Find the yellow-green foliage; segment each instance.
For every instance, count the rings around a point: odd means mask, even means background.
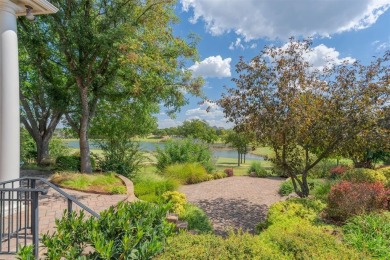
[[[390,166],[386,166],[388,167],[382,167],[384,168],[377,169],[377,173],[378,172],[384,175],[387,179],[388,180],[390,180]]]
[[[347,171],[342,175],[342,179],[345,180],[356,182],[368,182],[372,183],[379,182],[385,183],[386,182],[386,178],[383,173],[374,170],[363,168],[355,168]]]
[[[295,218],[304,219],[310,222],[314,222],[318,218],[318,214],[327,206],[319,200],[315,200],[306,198],[293,198],[286,201],[278,202],[273,204],[270,208],[268,213],[267,220],[268,224],[270,224],[282,222],[288,219]]]
[[[192,184],[210,180],[210,174],[208,174],[206,170],[201,164],[197,163],[185,163],[183,164],[174,164],[166,167],[163,172],[163,175],[169,178],[178,180],[181,184]]]
[[[215,260],[240,259],[286,259],[279,253],[270,249],[270,247],[261,243],[259,237],[251,235],[245,233],[231,234],[225,239],[221,237],[210,234],[194,235],[187,233],[182,233],[178,235],[170,238],[163,254],[157,257],[157,259],[182,260],[191,260],[195,259],[200,260],[207,260],[211,259]]]
[[[227,177],[227,174],[223,172],[216,172],[212,174],[212,179],[221,179]]]
[[[187,201],[186,199],[186,195],[177,191],[168,191],[164,193],[163,192],[162,197],[166,203],[171,203],[172,207],[172,212],[176,213],[177,214],[183,214],[185,209],[184,210],[184,205],[185,205]]]
[[[283,222],[273,224],[260,234],[260,239],[263,244],[271,246],[274,252],[284,255],[285,259],[341,259],[369,259],[368,257],[359,252],[344,245],[325,227],[315,226],[311,224],[311,222],[305,219],[295,218]]]

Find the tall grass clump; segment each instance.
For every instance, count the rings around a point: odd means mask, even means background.
[[[262,166],[260,162],[254,161],[256,162],[252,162],[247,172],[248,172],[248,174],[254,177],[266,177],[270,175],[266,169]]]
[[[200,164],[198,163],[185,163],[183,164],[175,164],[167,166],[163,171],[163,175],[168,178],[177,180],[182,184],[193,184],[213,179],[212,175],[207,173],[206,169]]]
[[[149,173],[147,174],[137,174],[135,178],[133,178],[134,188],[135,195],[140,199],[146,201],[152,202],[156,202],[160,201],[162,194],[168,191],[176,191],[180,183],[176,180],[167,178],[154,173]]]

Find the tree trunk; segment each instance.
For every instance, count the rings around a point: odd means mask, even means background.
[[[240,153],[238,149],[238,166],[240,166]]]
[[[86,87],[80,87],[81,91],[81,97],[82,113],[80,121],[80,128],[79,132],[80,144],[81,168],[81,172],[84,173],[92,173],[92,167],[90,157],[90,152],[88,138],[88,134],[89,114],[88,93],[88,88]]]
[[[48,138],[40,138],[36,140],[37,152],[37,161],[38,165],[44,165],[48,163],[48,162],[45,160],[49,158],[49,143],[50,139]]]

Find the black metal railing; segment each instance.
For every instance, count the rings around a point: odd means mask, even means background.
[[[20,246],[24,246],[30,243],[34,246],[34,254],[38,259],[39,249],[39,195],[46,195],[49,188],[52,188],[67,200],[67,211],[70,215],[73,210],[73,203],[96,218],[101,218],[98,214],[58,187],[43,178],[35,177],[24,177],[17,179],[11,180],[0,183],[0,237],[1,241],[0,246],[0,254],[14,254],[18,251]]]

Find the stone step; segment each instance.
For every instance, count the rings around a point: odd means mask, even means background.
[[[177,224],[179,220],[179,216],[178,214],[170,213],[171,214],[167,214],[166,218],[168,222],[172,223]]]
[[[188,230],[188,222],[184,221],[178,221],[177,225],[176,223],[176,228],[178,231],[181,230]]]

